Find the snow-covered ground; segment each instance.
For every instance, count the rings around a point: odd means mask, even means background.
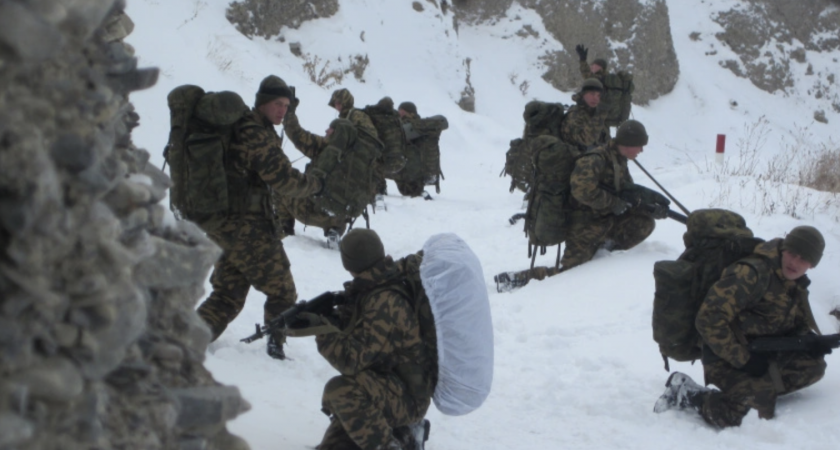
[[[371,226],[382,236],[387,252],[397,258],[418,250],[432,233],[453,232],[465,239],[482,261],[493,314],[496,358],[494,388],[483,407],[464,417],[448,417],[431,408],[432,433],[426,449],[666,449],[675,448],[830,449],[840,444],[838,355],[831,355],[825,379],[813,387],[780,400],[776,419],[762,422],[753,411],[740,428],[717,431],[706,426],[698,416],[680,412],[652,413],[667,376],[649,328],[653,295],[652,265],[657,260],[676,258],[682,250],[683,224],[661,220],[648,240],[628,252],[599,253],[591,263],[509,294],[497,294],[491,277],[496,273],[528,267],[526,243],[520,226],[510,226],[506,219],[521,208],[521,195],[508,193],[509,178],[499,178],[509,140],[521,135],[523,104],[534,98],[568,103],[571,93],[558,92],[543,81],[535,64],[541,47],[560,44],[518,37],[513,33],[527,23],[547,37],[537,15],[514,4],[507,19],[490,26],[452,28],[451,20],[429,5],[419,14],[406,2],[379,0],[344,0],[336,17],[306,23],[298,30],[284,30],[285,41],[244,38],[224,19],[225,2],[130,0],[127,11],[138,26],[128,40],[136,49],[142,66],[158,66],[163,73],[156,87],[131,95],[142,122],[134,132],[134,143],[151,151],[153,164],[161,164],[169,123],[165,94],[182,83],[198,84],[209,90],[234,90],[250,102],[263,76],[276,73],[298,89],[300,119],[305,128],[320,133],[337,114],[326,105],[332,90],[311,82],[300,58],[291,55],[288,42],[300,42],[304,53],[332,60],[331,67],[360,53],[371,59],[362,82],[348,75],[340,85],[352,90],[360,107],[389,94],[396,102],[415,101],[422,115],[445,114],[451,125],[442,138],[443,192],[432,201],[399,197],[395,185],[389,184],[388,211],[372,215]],[[813,113],[805,100],[770,95],[739,79],[703,53],[709,44],[688,39],[689,32],[713,33],[719,27],[708,19],[709,12],[733,4],[728,0],[710,0],[700,3],[669,0],[673,35],[682,73],[674,91],[643,108],[634,106],[633,115],[647,126],[651,142],[638,160],[687,208],[728,207],[742,213],[758,236],[771,239],[800,224],[813,224],[825,234],[828,248],[819,267],[810,272],[813,309],[824,332],[837,332],[838,322],[827,313],[840,302],[840,227],[836,205],[826,209],[801,205],[807,196],[812,205],[833,198],[795,186],[760,184],[754,176],[732,176],[715,165],[713,155],[716,134],[727,134],[730,167],[737,166],[739,140],[758,146],[759,173],[769,159],[788,150],[798,136],[815,144],[837,142],[838,114],[828,113],[830,125],[809,122]],[[317,444],[329,421],[319,410],[323,386],[336,372],[318,355],[312,338],[291,339],[286,351],[293,361],[279,362],[266,357],[264,340],[249,345],[238,342],[261,320],[264,295],[253,291],[243,312],[209,350],[206,363],[220,382],[238,386],[254,408],[230,423],[231,430],[245,438],[254,449],[294,449]],[[338,288],[348,278],[337,252],[325,249],[321,230],[297,225],[297,235],[284,240],[301,300]],[[465,58],[470,58],[470,80],[476,91],[476,114],[464,113],[456,104],[466,79]],[[792,204],[797,194],[799,219],[780,213],[760,215],[768,206],[764,193],[778,205]],[[700,364],[672,363],[672,367],[702,380]],[[746,138],[764,116],[765,139]],[[636,182],[654,187],[644,174],[631,167]],[[293,161],[301,155],[287,141],[284,149]],[[537,264],[553,264],[553,248]],[[525,96],[518,86],[525,80],[530,84]],[[294,163],[302,170],[306,159]]]

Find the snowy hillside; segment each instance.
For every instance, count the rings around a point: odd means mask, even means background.
[[[676,258],[682,250],[683,224],[661,220],[650,239],[628,252],[599,253],[591,263],[509,294],[497,294],[491,277],[500,272],[527,268],[529,260],[521,227],[508,225],[507,218],[520,209],[521,195],[508,193],[509,179],[498,177],[510,139],[520,136],[522,106],[532,98],[569,103],[571,92],[558,92],[542,80],[535,60],[543,46],[558,44],[515,35],[524,23],[540,31],[539,16],[514,4],[506,20],[492,26],[462,27],[457,32],[431,8],[418,15],[407,2],[379,0],[344,0],[336,17],[306,23],[284,33],[286,42],[245,38],[225,20],[225,2],[196,1],[129,0],[127,11],[137,26],[128,40],[136,49],[141,66],[157,66],[163,71],[156,87],[131,95],[142,124],[133,133],[135,144],[152,152],[154,164],[160,165],[169,125],[166,95],[173,87],[190,82],[211,90],[234,90],[250,102],[262,77],[274,73],[296,87],[302,126],[320,134],[337,113],[326,105],[332,90],[311,82],[301,59],[291,54],[288,42],[301,42],[305,51],[326,60],[366,53],[372,59],[361,81],[347,75],[340,86],[351,89],[358,105],[371,104],[388,94],[397,102],[415,101],[421,115],[444,114],[451,126],[442,136],[443,192],[430,202],[398,196],[395,184],[389,184],[388,211],[373,214],[370,225],[381,235],[387,252],[397,258],[418,250],[431,234],[454,231],[472,247],[483,264],[495,325],[496,361],[494,388],[484,406],[466,417],[447,417],[430,408],[432,431],[426,449],[668,449],[674,448],[829,449],[839,445],[840,354],[830,355],[826,378],[815,386],[780,400],[775,421],[760,421],[753,411],[740,428],[715,432],[694,415],[672,412],[656,415],[651,411],[667,377],[650,329],[653,289],[652,266],[656,260]],[[759,173],[774,156],[786,153],[797,141],[813,146],[839,140],[837,127],[797,121],[813,114],[800,100],[767,94],[703,56],[704,48],[688,38],[689,31],[712,32],[718,26],[705,18],[723,0],[698,3],[668,0],[681,75],[674,91],[643,108],[634,106],[633,115],[647,126],[650,143],[638,160],[687,208],[730,207],[743,214],[757,235],[771,239],[800,224],[813,224],[825,234],[827,246],[821,265],[810,273],[813,310],[824,332],[837,332],[837,321],[827,313],[840,302],[840,228],[836,198],[803,188],[759,182],[754,171],[738,177],[732,170],[739,165],[738,144],[759,159]],[[296,449],[317,444],[329,421],[319,410],[323,385],[336,373],[317,353],[313,338],[292,339],[286,351],[293,361],[279,362],[266,357],[263,340],[249,345],[238,342],[261,320],[264,295],[251,291],[246,308],[208,352],[207,365],[222,383],[237,385],[254,409],[230,423],[231,431],[245,438],[253,449]],[[336,252],[324,248],[321,230],[297,225],[297,235],[284,240],[301,300],[328,290],[337,290],[348,277]],[[466,75],[465,58],[470,58],[470,81],[476,92],[476,114],[464,112],[457,105]],[[727,134],[729,170],[714,165],[715,136]],[[672,364],[672,368],[702,379],[701,365]],[[630,167],[636,182],[654,187],[642,172]],[[301,156],[288,141],[283,148],[292,161]],[[793,205],[801,219],[784,214],[779,205]],[[553,248],[537,264],[554,263]],[[768,192],[775,212],[765,216]],[[306,159],[294,163],[301,170]]]

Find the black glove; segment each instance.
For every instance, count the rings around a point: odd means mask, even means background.
[[[621,200],[615,205],[613,207],[611,211],[614,215],[618,216],[626,212],[631,206],[630,204],[625,201]]]
[[[650,209],[650,213],[651,217],[658,220],[661,219],[665,219],[668,217],[669,207],[664,205],[654,204]]]
[[[767,373],[769,366],[769,358],[767,354],[751,353],[750,358],[747,362],[741,369],[743,371],[750,375],[750,376],[758,378],[763,376]]]
[[[576,51],[579,56],[581,62],[582,61],[587,61],[588,49],[581,44],[578,44],[575,48]]]

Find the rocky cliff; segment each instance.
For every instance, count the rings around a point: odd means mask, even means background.
[[[160,203],[170,182],[165,173],[148,163],[149,153],[132,145],[131,131],[140,121],[128,99],[129,93],[155,84],[158,69],[138,68],[133,49],[122,41],[134,28],[122,1],[0,1],[0,253],[0,449],[32,450],[73,449],[248,449],[247,443],[226,432],[225,423],[249,407],[235,387],[219,385],[202,365],[210,332],[193,311],[207,274],[220,251],[193,224],[173,221]]]

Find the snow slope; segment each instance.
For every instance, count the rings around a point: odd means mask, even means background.
[[[820,384],[780,400],[775,421],[760,421],[753,411],[739,428],[715,432],[694,415],[678,412],[652,413],[667,376],[650,331],[653,290],[652,265],[657,260],[675,258],[682,250],[683,225],[661,220],[650,239],[628,252],[599,253],[591,263],[509,294],[497,294],[491,278],[496,272],[527,268],[526,242],[519,226],[509,226],[506,219],[520,208],[521,195],[508,193],[509,179],[498,178],[509,140],[521,134],[521,108],[533,98],[569,103],[570,93],[558,92],[542,80],[535,60],[545,46],[559,47],[559,43],[518,37],[513,33],[527,23],[547,37],[537,15],[514,4],[506,19],[492,26],[452,29],[451,20],[429,6],[419,14],[406,2],[378,0],[344,0],[337,16],[305,23],[299,30],[285,30],[285,42],[242,37],[224,18],[225,2],[130,0],[127,11],[138,26],[128,40],[136,49],[142,66],[159,66],[163,72],[157,87],[131,95],[142,122],[134,132],[134,143],[151,151],[153,163],[160,164],[168,130],[167,92],[182,83],[198,84],[209,90],[236,90],[249,102],[263,76],[276,73],[298,89],[300,122],[308,129],[320,133],[337,114],[325,105],[332,91],[311,83],[300,59],[290,54],[288,42],[301,42],[304,52],[338,64],[353,55],[368,55],[370,63],[361,82],[348,75],[343,82],[362,106],[389,94],[397,102],[414,100],[422,115],[445,114],[451,126],[442,136],[443,192],[430,202],[388,195],[388,211],[372,215],[372,226],[383,239],[388,254],[398,257],[418,250],[429,235],[452,231],[467,241],[482,261],[494,317],[496,358],[494,388],[482,409],[464,417],[448,417],[431,408],[432,433],[426,449],[657,449],[680,448],[829,449],[840,444],[837,355],[829,356],[829,372]],[[709,12],[732,3],[728,0],[708,0],[702,3],[668,0],[682,75],[674,91],[645,108],[634,107],[634,117],[645,124],[652,139],[639,161],[688,208],[731,207],[742,213],[758,236],[773,238],[802,223],[822,229],[828,245],[820,266],[812,271],[812,304],[823,331],[836,332],[838,322],[826,313],[840,302],[840,232],[836,207],[801,209],[802,220],[778,213],[760,216],[765,190],[755,178],[729,175],[712,162],[716,133],[727,133],[731,160],[737,160],[737,144],[764,115],[767,133],[758,153],[763,163],[786,149],[802,129],[813,143],[837,142],[836,126],[796,122],[812,114],[803,102],[766,94],[704,56],[705,47],[687,38],[690,31],[713,32],[718,26],[707,19]],[[239,342],[262,317],[263,294],[253,291],[243,312],[208,352],[207,365],[222,383],[237,385],[254,408],[229,424],[232,431],[246,438],[254,449],[294,449],[317,444],[329,421],[319,410],[323,386],[336,372],[318,355],[312,338],[292,339],[286,351],[294,361],[280,362],[265,357],[263,341],[248,345]],[[284,240],[301,300],[338,288],[348,277],[336,252],[324,248],[321,230],[297,225],[297,235]],[[470,80],[476,91],[476,114],[462,112],[456,104],[466,80],[465,58],[470,58]],[[832,198],[803,188],[781,185],[768,190],[779,203],[796,194],[818,203]],[[675,363],[671,366],[702,380],[701,366]],[[632,174],[638,183],[654,186],[635,166]],[[301,155],[287,141],[284,149],[293,161]],[[552,264],[554,251],[538,258],[538,264]],[[524,95],[519,86],[526,79],[530,86]],[[301,170],[306,160],[294,163]]]

